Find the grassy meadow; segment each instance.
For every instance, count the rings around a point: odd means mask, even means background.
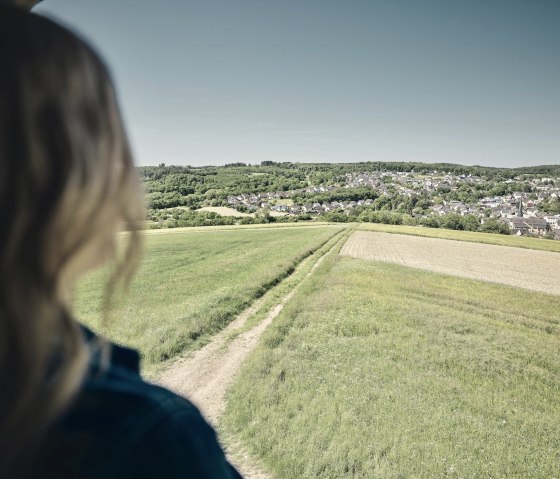
[[[365,261],[330,255],[304,283],[264,335],[230,391],[222,426],[225,436],[239,437],[250,453],[260,460],[276,479],[325,478],[560,478],[560,321],[560,297],[403,267],[398,265]]]
[[[322,225],[318,226],[270,228],[251,227],[190,229],[147,232],[144,256],[139,270],[126,295],[118,295],[115,299],[109,324],[103,325],[101,319],[107,272],[98,271],[84,279],[77,288],[75,306],[77,317],[92,329],[106,333],[117,342],[135,347],[143,353],[144,366],[149,369],[183,352],[201,346],[213,334],[221,329],[256,298],[289,273],[298,262],[333,236],[342,227]]]
[[[415,226],[360,223],[359,229],[370,231],[411,235],[454,240],[515,247],[545,251],[560,252],[560,241],[541,238],[476,232],[452,230],[440,228],[431,228]]]

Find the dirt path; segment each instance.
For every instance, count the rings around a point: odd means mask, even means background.
[[[560,253],[541,251],[502,246],[395,234],[359,231],[353,234],[341,250],[342,255],[378,261],[397,263],[412,267],[475,279],[489,281],[551,294],[560,295],[559,273],[560,269]]]
[[[180,395],[188,397],[201,411],[204,416],[215,427],[225,408],[225,395],[232,383],[235,375],[248,355],[255,347],[262,333],[279,314],[285,303],[289,301],[301,282],[276,305],[272,308],[265,319],[249,330],[240,333],[231,340],[232,335],[242,328],[247,320],[258,311],[266,299],[266,295],[241,314],[209,343],[201,349],[185,357],[179,359],[161,375],[157,382]],[[230,444],[227,452],[229,459],[238,469],[245,479],[271,479],[269,475],[257,468],[247,455],[240,445]],[[316,262],[302,281],[313,273],[327,253],[325,253]],[[304,261],[298,268],[303,267],[312,257]]]
[[[231,334],[244,325],[245,321],[251,317],[263,303],[263,298],[245,311],[221,332],[215,337],[213,341],[190,356],[180,359],[161,375],[158,382],[180,395],[188,397],[201,411],[205,418],[215,427],[220,416],[225,408],[225,395],[242,363],[255,346],[261,334],[278,314],[289,297],[285,297],[283,302],[275,306],[264,320],[253,328],[228,341]],[[239,445],[229,447],[229,459],[246,479],[270,479],[270,476],[259,470],[249,459]],[[241,462],[238,458],[245,458]]]

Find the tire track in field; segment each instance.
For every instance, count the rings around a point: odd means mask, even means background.
[[[266,300],[268,294],[266,294],[243,312],[214,338],[211,342],[199,350],[179,359],[160,375],[157,383],[187,398],[197,406],[209,423],[216,427],[219,419],[225,409],[225,396],[236,374],[251,351],[255,348],[260,337],[264,331],[279,314],[298,288],[316,269],[330,252],[337,246],[347,229],[341,231],[331,247],[318,258],[310,270],[269,312],[266,318],[252,328],[246,331],[242,329],[248,319],[258,311]],[[230,461],[236,466],[245,479],[271,479],[270,475],[258,469],[245,453],[241,444],[231,444],[226,452]],[[312,255],[298,265],[293,274],[315,259]],[[231,339],[236,333],[240,334]]]

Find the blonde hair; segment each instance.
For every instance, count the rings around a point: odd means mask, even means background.
[[[0,477],[9,469],[11,459],[21,457],[24,451],[68,405],[78,390],[87,368],[88,354],[79,326],[72,316],[66,292],[76,278],[71,273],[84,255],[99,254],[103,238],[114,237],[118,222],[125,222],[130,230],[128,246],[116,270],[119,278],[128,278],[132,275],[139,249],[139,224],[145,215],[139,177],[134,167],[112,84],[107,69],[92,49],[72,33],[50,20],[12,7],[0,6],[0,205],[2,228],[0,238]]]

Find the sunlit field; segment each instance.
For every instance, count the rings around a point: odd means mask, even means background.
[[[560,252],[560,241],[541,238],[476,232],[451,230],[440,228],[433,228],[413,226],[360,223],[360,229],[371,231],[412,235],[480,243],[540,250],[549,251]]]
[[[147,234],[145,253],[140,269],[127,295],[117,297],[108,327],[101,327],[101,308],[105,290],[106,276],[103,272],[97,272],[81,282],[77,292],[77,317],[95,330],[100,329],[118,342],[138,348],[142,352],[145,366],[149,368],[190,349],[198,347],[221,329],[256,298],[289,273],[295,264],[341,229],[337,226],[264,228],[252,227],[231,229],[209,228],[202,230],[170,230],[161,235],[157,232]]]
[[[398,234],[392,234],[369,231],[356,231],[341,249],[341,255],[356,258],[400,264],[404,266],[446,274],[455,275],[477,280],[488,281],[550,294],[560,295],[559,270],[560,272],[560,254],[554,252],[533,250],[521,248]]]
[[[404,266],[331,256],[306,282],[266,332],[230,392],[222,425],[226,433],[240,438],[250,453],[259,458],[276,479],[317,478],[552,478],[560,475],[560,350],[559,297],[516,288],[412,269]]]

